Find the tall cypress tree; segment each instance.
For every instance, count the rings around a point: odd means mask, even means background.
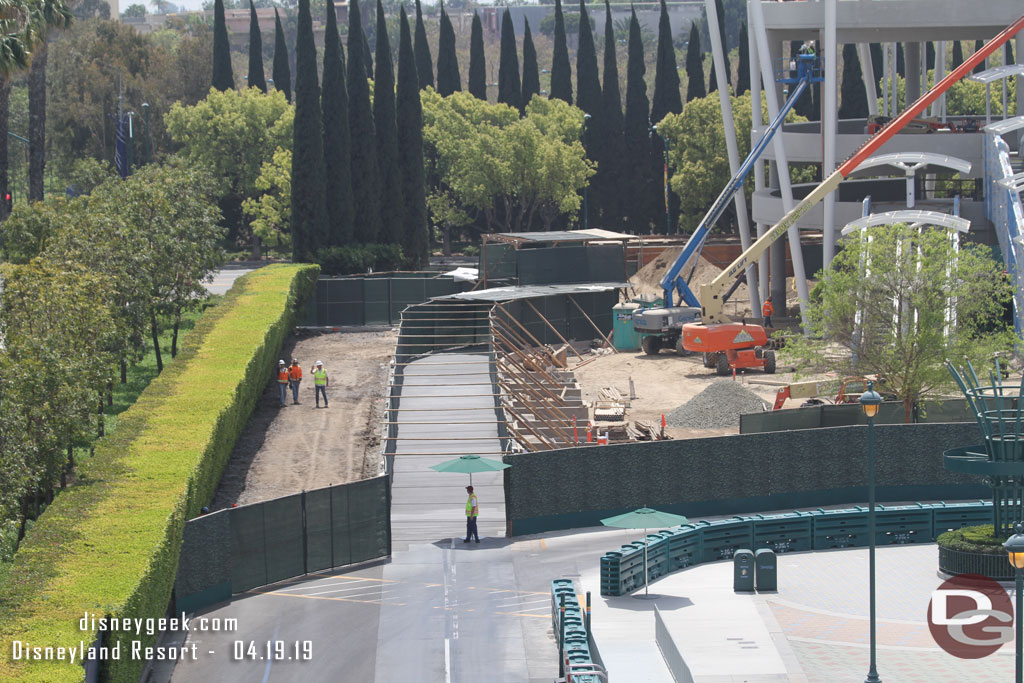
[[[347,76],[351,149],[351,179],[353,199],[353,237],[356,242],[371,243],[378,241],[381,230],[381,218],[379,202],[380,194],[376,153],[376,137],[373,113],[371,109],[368,81],[364,66],[363,31],[358,0],[351,0],[349,11],[348,71]]]
[[[640,27],[635,10],[631,10],[628,50],[626,103],[624,122],[624,135],[628,169],[623,179],[627,184],[623,195],[630,198],[628,211],[629,225],[638,235],[648,233],[652,224],[652,168],[649,113],[649,102],[647,96],[647,87],[644,79],[645,69],[643,46]]]
[[[707,93],[705,88],[703,66],[703,56],[700,43],[700,32],[695,22],[692,22],[686,57],[686,69],[688,81],[686,101],[705,97]]]
[[[262,41],[257,16],[253,2],[250,0],[250,16],[249,55],[247,85],[249,87],[256,87],[266,94],[267,88],[263,68]]]
[[[963,63],[964,59],[962,44],[959,40],[953,41],[952,54],[952,69],[955,69]]]
[[[381,218],[380,241],[394,244],[401,243],[404,219],[401,176],[399,169],[395,101],[395,82],[391,52],[382,1],[377,0],[376,43],[376,68],[374,84],[374,122],[376,135]]]
[[[926,70],[931,70],[935,68],[935,61],[936,57],[934,43],[931,41],[926,41]]]
[[[501,20],[501,34],[499,60],[498,89],[497,101],[501,102],[521,111],[523,107],[520,75],[518,58],[513,25],[510,10],[506,7]]]
[[[471,30],[470,53],[470,58],[468,80],[468,92],[479,99],[487,101],[486,84],[486,72],[482,26],[478,13],[474,11]]]
[[[454,92],[461,91],[461,80],[456,50],[454,29],[442,3],[441,9],[437,64],[437,92],[443,96],[447,96]]]
[[[576,106],[592,116],[590,123],[596,129],[599,125],[593,117],[601,117],[602,100],[596,53],[591,23],[584,0],[581,0],[578,36],[577,63],[576,67],[577,75],[577,89]]]
[[[565,30],[564,18],[562,10],[561,0],[555,0],[555,17],[553,57],[549,98],[562,100],[572,105],[572,89],[571,72]]]
[[[361,41],[364,58],[364,68],[369,79],[374,80],[374,67],[373,56],[369,46],[368,38],[365,32],[363,32]]]
[[[655,76],[653,96],[651,104],[651,121],[656,123],[670,113],[680,113],[682,109],[682,102],[680,92],[680,85],[675,56],[671,27],[665,0],[661,0],[661,12],[659,22],[659,34],[655,70]]]
[[[840,105],[837,116],[842,119],[866,118],[868,114],[867,99],[862,80],[862,71],[856,45],[848,43],[843,45],[843,63],[842,80],[840,92]]]
[[[291,178],[291,225],[293,260],[297,262],[314,258],[317,250],[326,241],[325,168],[324,163],[320,95],[317,72],[316,48],[314,42],[309,0],[299,0],[296,45],[296,79],[292,169]]]
[[[981,61],[975,68],[972,73],[980,73],[986,70],[987,66],[986,63],[987,59]],[[975,53],[981,50],[984,44],[983,40],[976,40],[974,50]]]
[[[536,50],[533,41],[528,20],[524,15],[523,56],[522,95],[524,107],[529,104],[531,99],[540,92],[539,73]]]
[[[290,69],[287,43],[277,8],[275,6],[275,43],[272,73],[275,89],[284,93],[287,100],[291,102],[292,98]]]
[[[727,84],[731,85],[731,67],[727,39],[726,41],[724,8],[721,0],[715,0],[716,12],[718,20],[720,37],[724,53],[724,60],[726,69],[725,80]],[[708,93],[717,91],[718,86],[715,63],[712,59]]]
[[[906,76],[906,71],[903,44],[901,43],[896,43],[896,71],[897,75],[904,77]]]
[[[326,19],[324,47],[323,79],[321,101],[323,121],[323,138],[328,234],[325,246],[341,246],[351,242],[353,233],[352,212],[351,153],[347,89],[345,81],[345,62],[338,31],[334,0],[326,0]]]
[[[420,88],[434,87],[433,63],[423,20],[420,0],[415,0],[416,17],[414,50],[416,63],[416,70],[418,75]]]
[[[876,85],[875,92],[879,92],[878,84],[882,78],[883,72],[883,64],[882,47],[880,43],[869,43],[869,49],[872,61],[873,76],[875,85]]]
[[[601,225],[615,230],[622,229],[624,215],[619,184],[619,179],[624,177],[627,172],[625,146],[623,135],[623,118],[617,62],[615,32],[608,0],[605,0],[606,12],[605,35],[603,62],[602,108],[594,138],[588,138],[594,157],[598,162],[597,174],[593,178],[594,194],[600,196]]]
[[[738,66],[736,94],[740,95],[750,90],[750,78],[751,80],[749,53],[748,32],[746,21],[741,21],[740,27],[738,53]]]
[[[1004,45],[1004,49],[1006,53],[1006,64],[1009,65],[1016,63],[1015,62],[1012,41],[1007,41]],[[1020,80],[1018,76],[1018,82]]]
[[[426,265],[429,254],[429,229],[427,221],[422,135],[422,113],[419,89],[420,84],[407,15],[403,6],[400,11],[400,36],[397,80],[396,113],[398,141],[399,167],[404,205],[404,222],[401,242],[406,261],[414,268],[421,268]]]
[[[235,88],[231,64],[230,45],[227,33],[223,0],[215,0],[214,9],[213,68],[211,86],[220,91],[230,90]]]

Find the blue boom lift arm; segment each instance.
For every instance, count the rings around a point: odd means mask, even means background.
[[[739,168],[736,174],[724,188],[691,236],[677,259],[667,271],[660,283],[664,293],[664,306],[669,307],[685,304],[689,306],[700,307],[700,303],[688,285],[697,264],[696,260],[684,280],[680,273],[688,261],[700,252],[711,229],[727,208],[735,193],[741,189],[746,177],[809,84],[823,80],[816,55],[802,55],[796,59],[797,74],[795,78],[777,77],[779,81],[796,84],[792,93]],[[679,304],[674,301],[673,290],[679,294]]]

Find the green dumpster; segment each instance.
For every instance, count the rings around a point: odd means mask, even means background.
[[[615,348],[620,351],[637,351],[640,347],[640,338],[633,325],[632,318],[632,313],[641,306],[635,303],[620,303],[613,307],[613,334],[612,341]]]

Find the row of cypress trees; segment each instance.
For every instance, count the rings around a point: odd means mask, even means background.
[[[401,11],[397,79],[394,68],[382,4],[377,0],[376,60],[371,55],[362,24],[359,0],[352,0],[349,10],[348,61],[341,43],[333,0],[327,0],[322,79],[320,84],[309,0],[299,0],[296,43],[295,110],[291,181],[291,231],[293,258],[297,261],[316,261],[322,249],[380,243],[401,245],[407,263],[415,268],[425,263],[429,248],[423,158],[420,82],[409,23],[404,7]],[[215,0],[215,18],[213,88],[234,88],[222,0]],[[281,20],[275,9],[274,85],[291,100],[291,77]],[[250,0],[249,84],[266,92],[262,61],[262,48],[255,10]],[[375,78],[372,107],[368,78]],[[417,21],[423,21],[417,1]]]

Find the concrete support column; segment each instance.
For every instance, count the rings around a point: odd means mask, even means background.
[[[895,117],[899,111],[898,102],[898,77],[897,68],[899,45],[898,43],[891,43],[891,58],[889,64],[889,70],[888,74],[891,90],[891,107],[890,116]]]
[[[890,45],[887,43],[882,43],[882,76],[880,84],[881,92],[883,103],[883,114],[889,117],[889,61]]]
[[[836,143],[838,115],[837,24],[837,0],[824,0],[825,28],[821,53],[824,72],[822,121],[824,136],[824,154],[822,178],[828,177],[834,171],[836,163]],[[824,197],[823,218],[823,268],[828,268],[835,253],[835,204],[836,194],[834,190]]]
[[[920,76],[921,70],[921,48],[922,44],[918,42],[904,43],[905,73],[905,106],[908,106],[919,98],[922,92]]]
[[[736,137],[735,125],[731,107],[730,88],[725,80],[726,68],[725,58],[714,0],[705,0],[705,7],[708,19],[721,109],[730,172],[734,177],[739,169],[738,147]],[[741,246],[744,251],[752,245],[747,204],[742,187],[734,196]],[[759,312],[760,304],[757,288],[754,284],[758,281],[755,267],[752,263],[745,270],[750,296],[751,309],[755,316]]]
[[[760,60],[762,78],[767,83],[774,80],[771,67],[773,63],[771,59],[761,4],[760,0],[748,0],[748,15],[751,25],[751,30],[755,33]],[[800,304],[802,327],[806,333],[809,326],[807,315],[808,290],[801,249],[799,231],[795,223],[787,231]],[[772,140],[778,166],[778,175],[784,209],[787,213],[795,207],[784,141],[784,134],[776,134]],[[767,87],[766,94],[768,113],[772,119],[779,114],[780,106],[776,91]],[[783,267],[779,279],[784,280],[785,271]],[[785,299],[779,299],[780,305]]]
[[[878,115],[878,104],[877,85],[875,82],[870,47],[868,43],[859,43],[857,46],[861,66],[863,82],[867,99],[869,116],[874,116]]]
[[[1016,76],[1016,109],[1017,115],[1024,115],[1024,77]],[[1016,34],[1015,41],[1015,58],[1017,64],[1024,64],[1024,30]],[[1018,131],[1019,136],[1024,136],[1024,131]]]
[[[752,104],[752,128],[757,129],[763,125],[762,113],[760,107],[762,87],[759,57],[757,51],[755,38],[752,31],[748,29],[748,48]],[[768,285],[769,267],[767,254],[762,254],[758,261],[757,271],[758,279],[757,288],[760,302],[768,295]],[[765,162],[759,158],[755,163],[753,171],[755,192],[762,191],[765,187]],[[768,226],[762,223],[756,223],[757,238],[761,237]],[[752,312],[755,316],[760,312],[752,308]]]
[[[946,75],[947,58],[946,57],[946,41],[938,41],[936,45],[936,62],[934,76],[934,82],[938,84]],[[933,116],[937,114],[942,122],[946,122],[946,94],[944,92],[936,103],[933,104]]]

